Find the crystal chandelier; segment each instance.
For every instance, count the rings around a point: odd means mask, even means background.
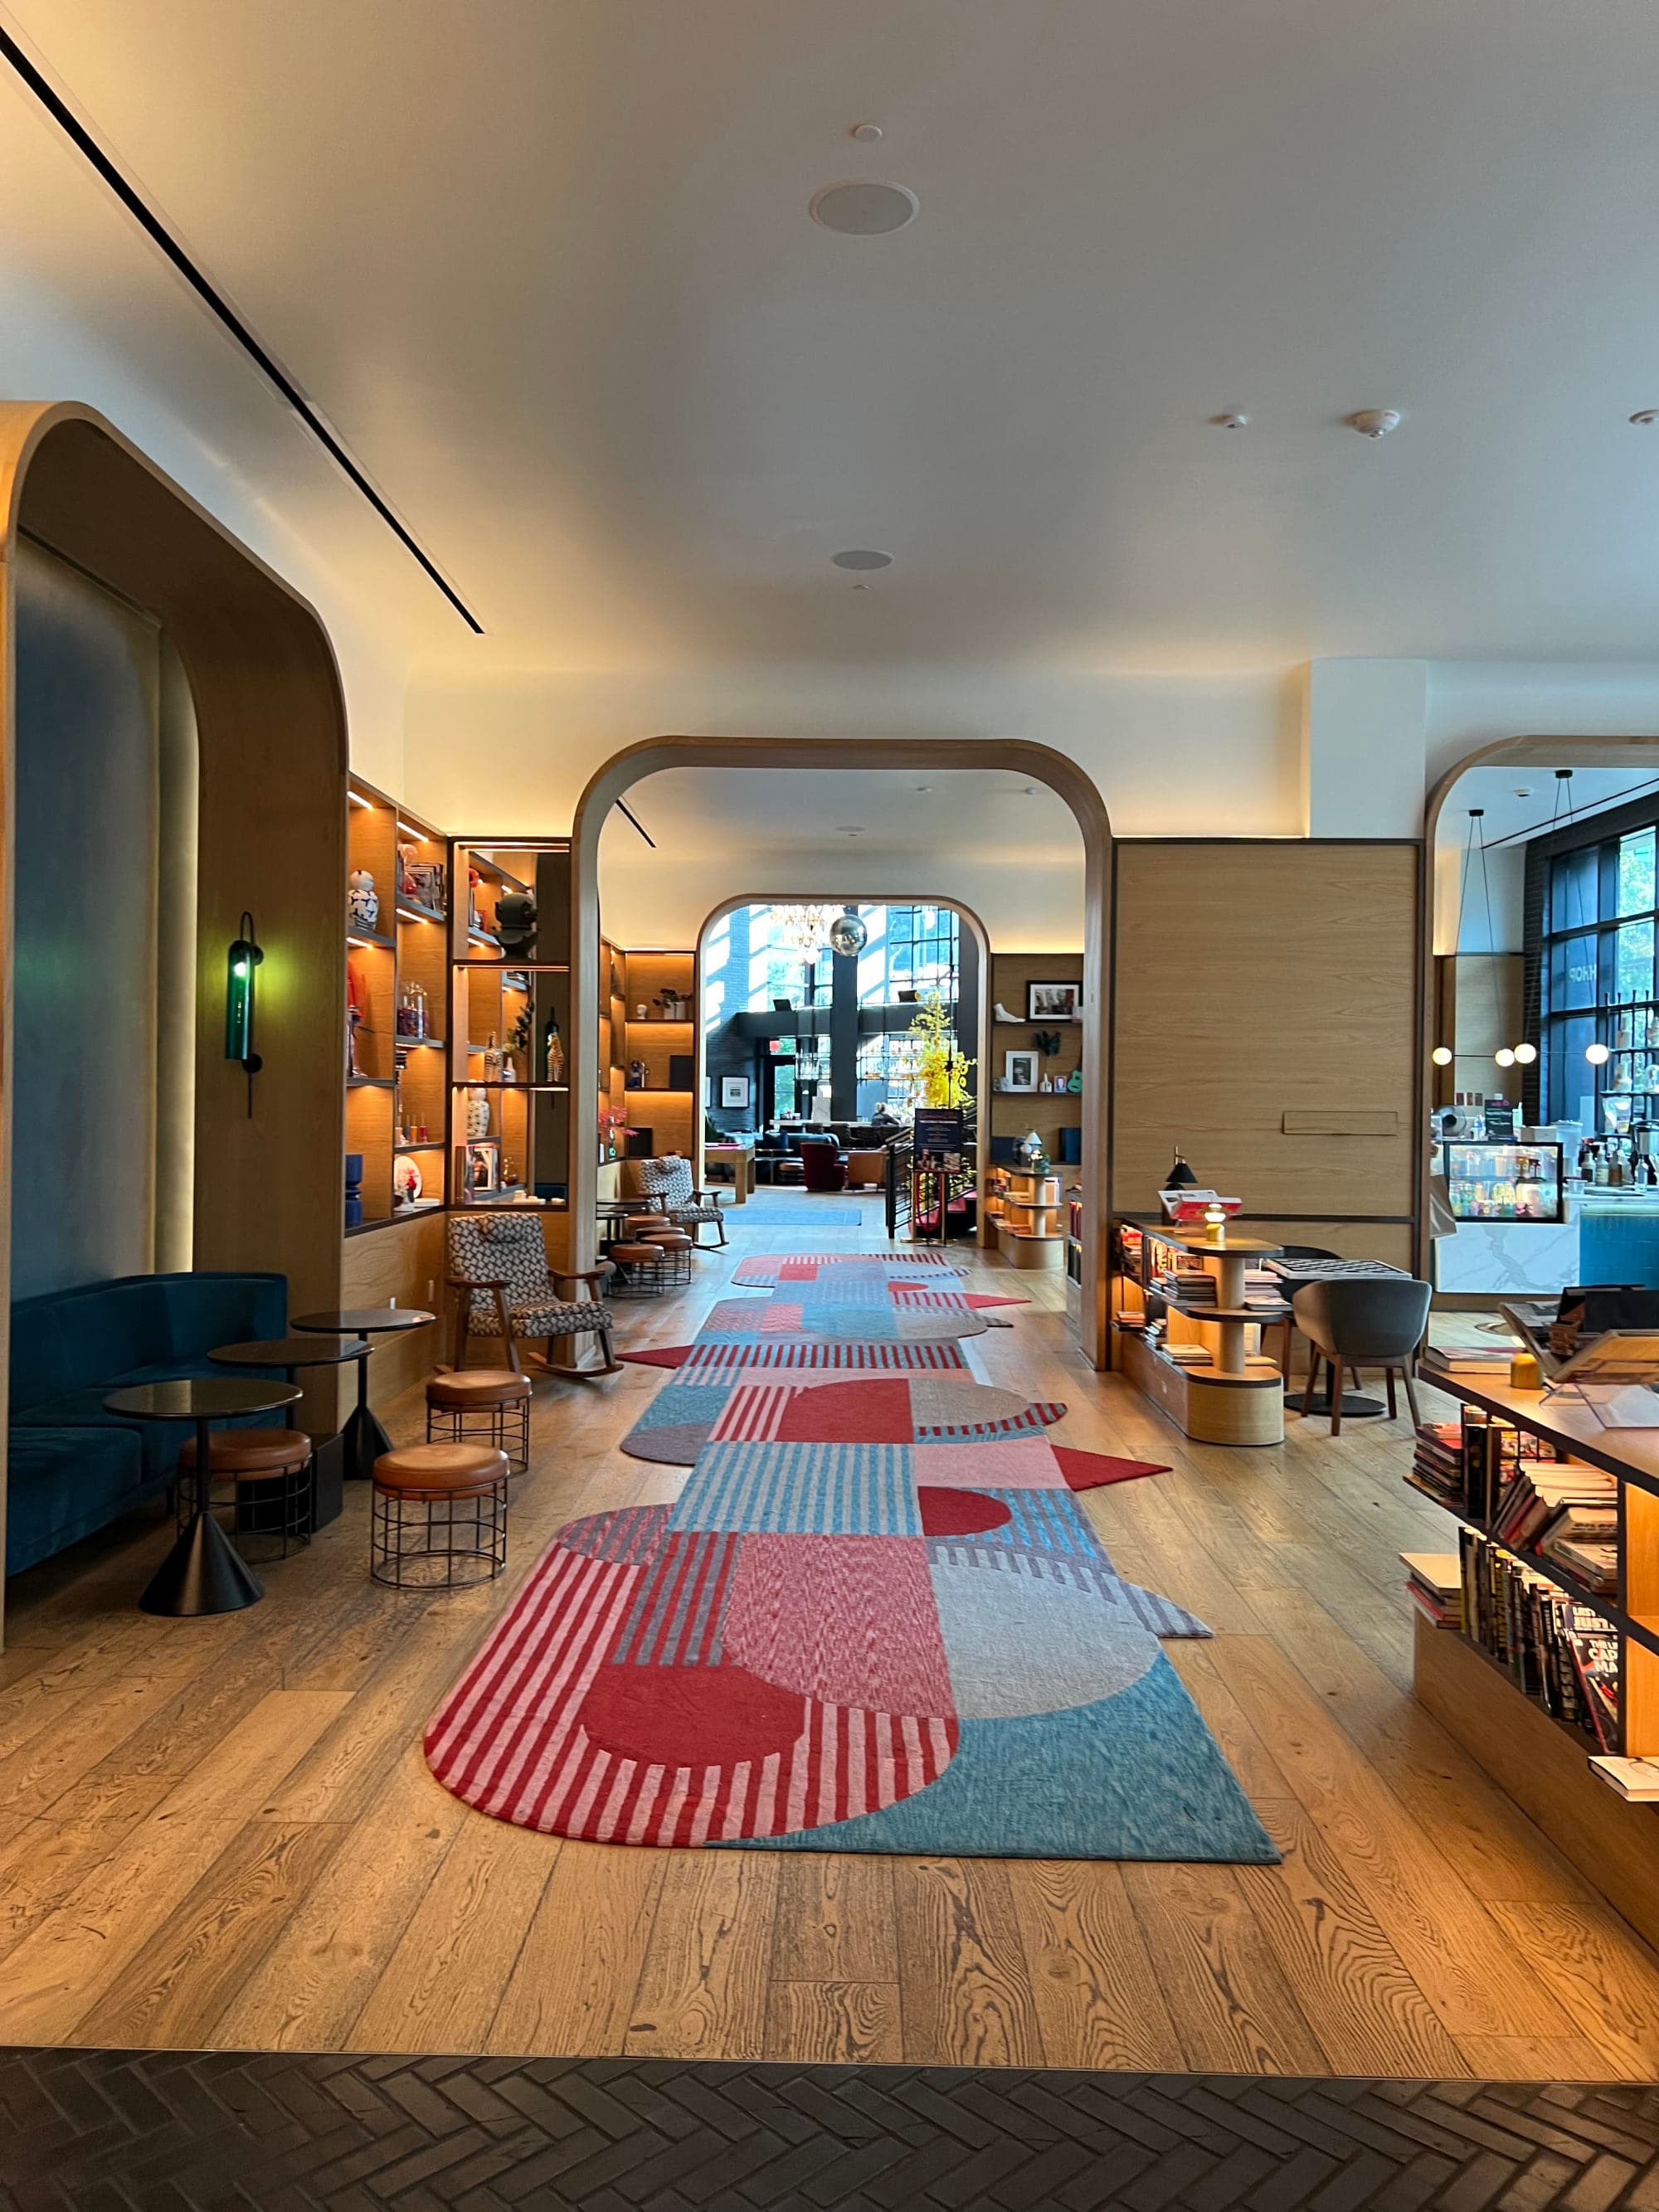
[[[774,939],[777,944],[808,960],[814,958],[828,944],[830,930],[839,917],[840,908],[828,904],[800,904],[777,907],[773,909]]]

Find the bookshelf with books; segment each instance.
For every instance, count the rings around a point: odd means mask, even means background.
[[[1604,1430],[1588,1404],[1515,1386],[1474,1360],[1462,1369],[1452,1360],[1435,1371],[1434,1385],[1461,1401],[1457,1418],[1422,1424],[1406,1481],[1459,1521],[1456,1593],[1446,1595],[1439,1626],[1432,1606],[1413,1589],[1415,1693],[1477,1761],[1651,1941],[1659,1935],[1659,1836],[1638,1794],[1624,1804],[1590,1763],[1659,1758],[1659,1431]]]

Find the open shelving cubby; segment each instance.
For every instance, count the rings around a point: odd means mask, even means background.
[[[458,1206],[534,1200],[549,1211],[565,1212],[568,1201],[569,979],[568,953],[569,847],[565,839],[460,839],[451,847],[449,1094],[452,1202]],[[536,900],[534,933],[527,944],[504,941],[500,902],[507,894],[528,893]]]
[[[356,1073],[346,1072],[345,1152],[363,1156],[362,1220],[344,1231],[353,1236],[444,1206],[447,1200],[447,1110],[441,1035],[419,1033],[422,1005],[426,1032],[441,1021],[446,1001],[446,914],[442,904],[447,839],[374,785],[354,775],[348,781],[348,868],[370,875],[378,907],[372,926],[353,921],[348,902],[344,933],[349,999],[362,1011],[356,1041]],[[424,902],[403,888],[405,860],[433,870]],[[398,1186],[407,1160],[419,1171],[420,1195],[412,1204],[401,1202]]]

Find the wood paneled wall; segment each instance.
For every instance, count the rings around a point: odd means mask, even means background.
[[[1116,846],[1111,1204],[1115,1212],[1149,1211],[1178,1144],[1201,1182],[1243,1200],[1243,1211],[1291,1240],[1406,1262],[1418,1182],[1421,851],[1410,842],[1146,841]]]

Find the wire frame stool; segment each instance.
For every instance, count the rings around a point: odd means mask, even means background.
[[[666,1285],[689,1285],[693,1278],[694,1240],[684,1231],[648,1232],[641,1242],[655,1246],[660,1255],[660,1279]]]
[[[295,1443],[307,1446],[303,1455],[287,1467],[240,1468],[216,1466],[210,1454],[208,1505],[242,1556],[255,1565],[283,1559],[310,1544],[314,1499],[315,1455],[304,1435],[294,1431]],[[175,1520],[180,1533],[188,1528],[195,1511],[194,1482],[182,1480],[175,1488]],[[224,1442],[234,1449],[238,1432],[226,1431]]]
[[[507,1455],[510,1471],[517,1474],[527,1471],[529,1462],[531,1396],[527,1391],[513,1402],[498,1402],[471,1406],[434,1404],[428,1398],[425,1435],[428,1442],[488,1444]]]
[[[410,1447],[383,1456],[377,1463],[371,1506],[370,1571],[372,1579],[392,1587],[429,1589],[467,1588],[495,1578],[504,1571],[507,1551],[508,1468],[505,1454],[483,1446],[435,1444]],[[428,1455],[465,1455],[489,1470],[446,1474]]]

